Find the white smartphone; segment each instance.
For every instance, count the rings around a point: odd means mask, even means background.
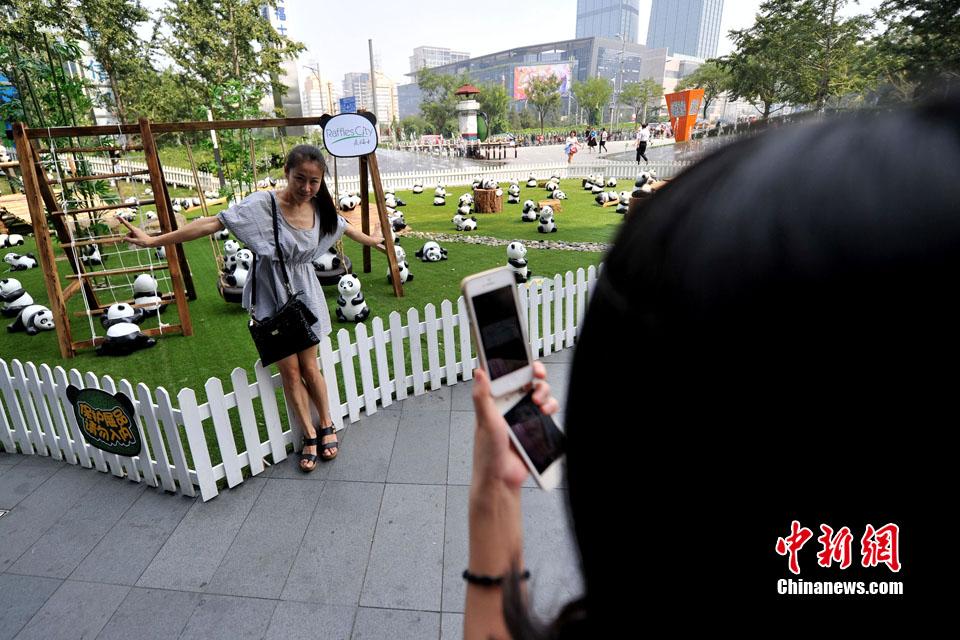
[[[563,452],[563,435],[551,417],[543,414],[532,400],[533,371],[530,350],[521,318],[516,280],[512,269],[506,266],[475,274],[464,279],[461,285],[469,316],[481,366],[488,375],[494,400],[510,428],[508,432],[515,447],[541,489],[552,489],[558,484],[560,476],[560,462]]]

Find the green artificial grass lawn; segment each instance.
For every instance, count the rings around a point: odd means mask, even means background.
[[[217,271],[209,237],[188,242],[185,247],[198,297],[189,304],[194,333],[192,337],[173,336],[162,338],[155,347],[122,357],[97,356],[93,349],[82,350],[74,359],[60,359],[55,332],[43,332],[35,336],[0,331],[0,357],[8,361],[15,359],[87,371],[153,387],[163,386],[174,395],[183,387],[193,387],[202,403],[206,397],[203,386],[209,377],[220,377],[229,392],[229,374],[236,366],[246,369],[251,380],[257,355],[246,326],[247,313],[238,305],[225,303],[216,291]],[[373,317],[380,316],[387,325],[390,312],[399,311],[406,325],[406,311],[413,306],[421,313],[428,302],[438,307],[443,300],[457,301],[461,279],[475,272],[506,264],[506,248],[458,243],[442,243],[449,252],[449,260],[423,264],[412,255],[425,241],[410,237],[400,240],[407,253],[414,280],[406,284],[404,298],[396,298],[386,279],[386,256],[373,250],[371,274],[362,273],[362,246],[345,239],[344,247],[360,280],[372,316],[365,322],[369,328]],[[509,240],[608,241],[622,217],[593,203],[590,195],[578,188],[580,181],[566,180],[561,185],[570,197],[557,217],[559,232],[547,235],[536,233],[536,223],[519,222],[520,205],[505,205],[503,214],[478,214],[480,234]],[[454,195],[445,207],[432,207],[432,191],[418,195],[398,191],[397,196],[408,203],[402,209],[412,230],[456,233],[450,220],[456,208],[456,198],[470,187],[449,187]],[[551,277],[600,263],[601,253],[529,249],[527,256],[532,274]],[[40,268],[2,275],[17,278],[40,305],[49,303]],[[74,341],[91,338],[87,318],[73,315],[85,311],[81,294],[68,301]],[[149,262],[147,251],[110,256],[104,269]],[[336,321],[336,286],[325,288],[335,332],[354,325]],[[131,291],[127,288],[99,294],[102,301],[129,299]],[[23,254],[36,252],[34,238],[28,237],[24,246],[8,250]],[[69,266],[65,259],[58,261],[62,287],[67,285]],[[176,306],[172,304],[162,316],[166,322],[177,322]],[[521,188],[523,200],[536,192],[538,200],[545,190]],[[126,276],[116,276],[111,279],[113,285],[127,284]],[[155,319],[144,322],[144,327],[158,326]],[[161,292],[169,291],[169,283],[161,281]],[[96,334],[103,335],[104,331],[95,319]],[[55,252],[62,255],[55,240]]]

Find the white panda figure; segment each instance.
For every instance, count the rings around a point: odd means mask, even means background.
[[[613,177],[611,177],[607,179],[606,184],[607,188],[614,189],[617,185],[617,180]]]
[[[527,180],[526,185],[528,188],[532,187],[536,187],[538,186],[537,179],[531,174],[530,173]]]
[[[473,231],[477,229],[477,221],[476,217],[468,217],[460,212],[459,212],[453,217],[452,221],[458,231]]]
[[[140,305],[140,307],[147,316],[155,315],[165,310],[166,305],[162,304],[162,299],[158,292],[158,284],[155,278],[145,273],[138,276],[135,280],[133,286],[135,304]]]
[[[519,186],[515,184],[511,184],[508,188],[508,204],[520,204],[520,190]]]
[[[339,268],[341,264],[341,261],[335,247],[331,247],[327,252],[323,254],[313,262],[314,267],[319,271],[331,271]]]
[[[340,322],[361,322],[369,316],[370,311],[361,292],[361,282],[354,274],[346,274],[340,277],[338,284],[339,295],[337,302],[336,316]]]
[[[615,191],[611,190],[606,192],[607,200],[607,202],[615,202],[619,200],[619,194]]]
[[[148,187],[147,186],[144,190],[144,195],[149,195],[147,196],[153,195],[153,193],[152,188]]]
[[[436,241],[428,241],[414,254],[424,262],[436,262],[448,259],[447,250],[442,248]]]
[[[538,220],[538,211],[537,204],[532,200],[525,200],[521,216],[521,222],[532,222]]]
[[[440,197],[445,198],[449,196],[449,194],[445,188],[445,184],[439,181],[434,193],[435,197]]]
[[[8,332],[17,332],[24,331],[29,335],[35,335],[40,331],[52,330],[55,328],[52,312],[47,307],[40,305],[29,305],[21,310],[14,323],[8,326]]]
[[[137,325],[129,322],[118,322],[107,329],[106,340],[96,348],[97,355],[109,355],[113,356],[128,355],[139,350],[152,347],[156,344],[156,340],[142,333]]]
[[[558,200],[562,200],[567,199],[565,192],[558,188],[553,193],[553,198]]]
[[[33,298],[22,286],[19,280],[12,278],[7,279],[0,279],[0,300],[4,303],[0,311],[6,317],[13,317],[17,315],[25,308],[34,304]]]
[[[412,188],[412,193],[416,194],[420,194],[423,193],[424,189],[422,181],[418,181],[416,182],[415,182]]]
[[[559,188],[559,187],[558,183],[554,182],[551,179],[545,186],[545,190],[548,192],[552,194],[553,192]]]
[[[128,208],[124,208],[116,210],[116,216],[128,222],[133,222],[136,218],[136,213],[133,209]]]
[[[591,191],[594,196],[596,196],[604,192],[604,188],[599,184],[594,184],[594,185]]]
[[[171,208],[174,213],[178,213],[182,211],[183,207],[177,202],[173,202]],[[156,215],[152,218],[150,216],[152,212],[147,212],[147,220],[155,219]]]
[[[193,207],[197,207],[201,206],[201,201],[199,197],[192,197],[191,199],[191,203]]]
[[[132,307],[131,305],[124,303],[115,303],[108,308],[106,313],[101,316],[101,323],[105,329],[122,322],[138,324],[142,322],[145,316],[142,309]]]
[[[339,206],[340,210],[345,212],[353,209],[354,208],[352,199],[350,195],[345,195],[340,198],[339,202]]]
[[[388,221],[389,221],[394,232],[398,232],[406,228],[407,226],[405,222],[404,214],[400,212],[396,212],[393,216],[389,216]]]
[[[637,188],[632,192],[632,196],[636,198],[640,198],[648,196],[652,194],[653,192],[650,184],[644,184]]]
[[[219,198],[220,197],[218,192],[210,190],[204,192],[204,197],[208,200],[214,200]]]
[[[497,186],[495,190],[495,196],[498,198],[502,197],[503,193],[503,189],[501,187]]]
[[[476,175],[473,180],[471,184],[472,184],[472,188],[475,189],[481,188],[483,181],[483,180],[482,176],[478,175]]]
[[[518,179],[514,178],[510,178],[508,181],[509,186],[517,186],[519,189],[519,183]]]
[[[582,183],[583,189],[590,192],[593,188],[595,180],[595,175],[591,173],[588,177],[583,179]]]
[[[238,252],[237,259],[232,271],[224,276],[224,281],[232,287],[236,287],[240,288],[244,287],[247,280],[252,263],[252,252],[250,261],[241,259],[243,252],[249,250],[242,250]]]
[[[458,207],[468,206],[468,209],[474,205],[474,199],[472,195],[473,194],[465,193],[458,198]]]
[[[81,260],[84,264],[91,265],[102,265],[108,257],[101,254],[98,245],[86,245],[81,248]]]
[[[34,268],[37,266],[37,262],[33,254],[22,255],[15,253],[7,253],[4,257],[4,261],[10,265],[10,271],[22,271]]]
[[[218,231],[214,233],[214,238],[219,241],[226,241],[230,239],[230,233],[228,229],[224,228],[224,229]]]
[[[235,255],[240,249],[240,245],[238,241],[230,239],[224,242],[223,253],[229,256]]]
[[[125,204],[131,204],[138,205],[139,203],[138,198],[135,196],[131,196],[124,200]]]
[[[406,251],[401,247],[397,245],[394,248],[396,253],[399,273],[401,283],[413,280],[414,276],[409,270],[409,265],[406,260]],[[387,274],[387,282],[392,283],[392,277],[388,265]]]
[[[554,220],[553,208],[548,205],[545,205],[540,212],[538,228],[538,232],[543,233],[552,233],[558,230]]]
[[[156,213],[152,211],[147,211],[149,212],[146,212],[145,216],[148,221],[154,221],[158,219],[157,213]],[[174,205],[174,211],[179,211],[176,207],[176,205]]]
[[[638,174],[638,178],[635,182],[635,187],[638,188],[642,187],[643,185],[652,184],[653,180],[652,172],[643,171]]]
[[[435,206],[445,206],[446,202],[445,197],[440,195],[435,195],[433,202],[434,207]]]
[[[619,194],[619,201],[618,205],[616,209],[616,213],[620,214],[624,214],[628,212],[629,203],[631,195],[629,191],[621,191]]]
[[[524,245],[519,242],[515,241],[508,244],[506,249],[508,260],[508,265],[513,271],[517,283],[523,283],[527,281],[531,275],[528,267],[528,263],[525,257],[527,251]]]
[[[23,245],[25,241],[22,235],[18,234],[0,234],[0,248],[3,248]]]
[[[386,207],[390,209],[395,209],[398,205],[397,200],[394,194],[390,193],[386,193],[384,197]]]
[[[493,190],[498,188],[498,183],[492,178],[488,177],[482,181],[481,188],[487,190]]]
[[[166,260],[166,250],[165,246],[160,246],[155,249],[155,255],[157,260],[162,261]]]

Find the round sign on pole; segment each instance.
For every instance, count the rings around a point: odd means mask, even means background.
[[[367,155],[375,151],[378,144],[378,134],[375,115],[369,112],[343,113],[335,116],[323,115],[320,121],[323,130],[324,146],[330,154],[336,157],[357,157]]]

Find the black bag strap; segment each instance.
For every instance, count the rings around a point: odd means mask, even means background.
[[[280,264],[285,287],[290,298],[294,295],[290,283],[279,241],[278,226],[278,215],[276,200],[277,200],[275,192],[270,192],[271,196],[272,214],[273,229],[275,244],[275,248]]]

